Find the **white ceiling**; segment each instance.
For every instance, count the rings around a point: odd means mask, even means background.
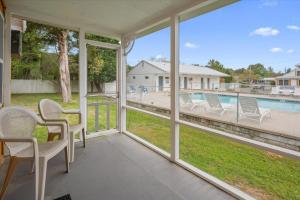
[[[19,16],[39,22],[73,29],[77,30],[81,28],[87,31],[115,37],[119,38],[122,35],[133,33],[150,25],[156,23],[165,19],[175,12],[176,13],[200,4],[206,5],[218,2],[227,2],[227,4],[236,0],[6,0],[6,6],[14,15]]]

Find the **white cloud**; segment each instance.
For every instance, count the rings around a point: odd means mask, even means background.
[[[155,59],[158,60],[163,58],[163,55],[159,54],[155,56]]]
[[[299,31],[300,29],[300,27],[296,25],[288,25],[287,28],[291,30],[294,30]]]
[[[194,49],[199,47],[199,46],[195,44],[190,42],[186,42],[185,45],[185,47],[190,48],[194,48]]]
[[[290,49],[286,52],[290,54],[291,54],[295,52],[295,50],[294,49]]]
[[[278,47],[273,47],[275,48],[272,48],[271,47],[270,52],[275,53],[281,52],[284,50]]]
[[[259,28],[250,33],[250,35],[254,35],[267,36],[275,36],[279,34],[279,30],[275,29],[271,27],[262,27],[260,28]]]
[[[278,0],[261,0],[262,4],[261,2],[261,7],[273,7],[278,5],[279,4]]]

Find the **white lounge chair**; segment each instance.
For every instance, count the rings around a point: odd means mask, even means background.
[[[194,102],[190,93],[182,93],[182,95],[181,93],[179,97],[180,99],[180,106],[184,107],[188,107],[190,110],[194,110],[195,108],[200,106],[204,104],[206,102]]]
[[[239,101],[240,109],[239,116],[242,117],[254,120],[258,120],[260,124],[262,122],[264,118],[269,117],[270,119],[271,115],[270,109],[264,109],[259,107],[257,101],[255,97],[251,97],[241,96],[239,97]]]
[[[128,91],[128,96],[132,98],[136,97],[136,90],[135,86],[131,85],[130,84]]]
[[[211,112],[216,113],[222,116],[225,112],[233,109],[234,108],[230,105],[224,104],[221,103],[219,98],[217,94],[210,93],[206,93],[205,95],[204,93],[207,102],[208,104],[207,111]]]
[[[286,96],[292,95],[294,92],[294,90],[295,88],[291,86],[280,86],[279,91],[280,94]]]
[[[272,95],[278,95],[279,93],[279,87],[272,87],[271,92]]]
[[[13,107],[7,107],[0,110],[0,141],[4,142],[8,149],[10,158],[7,172],[0,195],[0,199],[3,199],[6,190],[11,177],[18,161],[25,159],[33,159],[35,174],[35,200],[43,200],[44,198],[46,178],[47,166],[48,160],[52,158],[63,150],[65,151],[66,170],[69,172],[68,150],[67,127],[65,123],[54,123],[52,122],[46,123],[39,118],[34,112],[20,107],[15,106]],[[59,140],[49,142],[40,144],[37,143],[37,139],[32,135],[35,129],[37,124],[44,126],[57,126],[61,128],[62,135]]]
[[[85,131],[83,125],[81,121],[81,114],[79,110],[65,110],[56,102],[52,100],[48,99],[42,99],[39,103],[39,112],[43,120],[47,122],[64,122],[68,125],[69,143],[70,150],[69,152],[70,162],[74,162],[74,144],[75,134],[80,133],[82,134],[83,144],[84,148],[85,146]],[[60,136],[61,132],[59,128],[59,127],[48,126],[48,130],[49,134],[48,141],[52,140],[56,135]],[[70,125],[67,119],[62,116],[65,114],[75,114],[79,115],[79,120],[78,124],[74,125]]]
[[[293,95],[296,96],[300,96],[300,87],[295,87],[295,89]]]

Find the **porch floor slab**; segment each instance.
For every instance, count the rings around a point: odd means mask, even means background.
[[[46,199],[54,199],[69,193],[73,200],[119,200],[164,200],[203,199],[207,200],[212,199],[216,200],[235,199],[231,196],[205,181],[176,165],[133,140],[124,135],[115,134],[89,140],[85,149],[81,147],[81,143],[77,143],[75,161],[71,166],[71,170],[69,174],[65,173],[64,157],[63,152],[59,155],[49,161],[48,167],[46,189]],[[18,166],[8,188],[5,199],[34,199],[34,175],[30,173],[30,162],[21,162]],[[0,169],[1,186],[7,167],[8,159]]]

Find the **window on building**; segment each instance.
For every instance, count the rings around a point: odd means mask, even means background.
[[[300,76],[300,70],[298,71],[297,72],[297,76]]]
[[[169,77],[165,77],[165,83],[168,84],[169,84]]]
[[[289,81],[288,80],[284,80],[284,85],[286,85],[284,86],[289,85]]]
[[[135,76],[133,76],[132,79],[135,79]]]
[[[283,80],[279,80],[278,83],[278,84],[282,86],[283,84]]]
[[[149,77],[147,76],[145,76],[145,79],[149,79]]]

